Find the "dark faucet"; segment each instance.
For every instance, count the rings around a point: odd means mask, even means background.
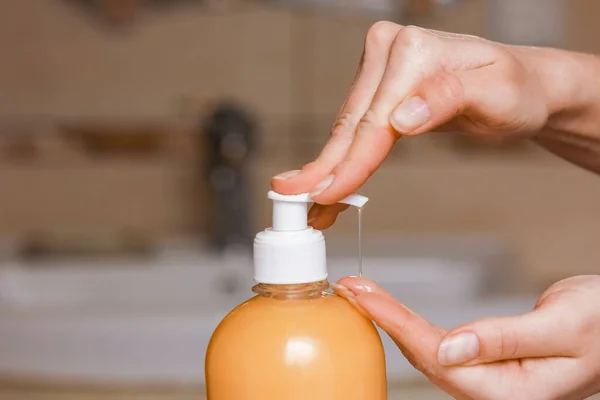
[[[255,123],[248,113],[236,104],[230,103],[219,104],[204,123],[202,128],[207,148],[207,162],[208,202],[206,212],[208,224],[208,238],[213,248],[220,252],[231,250],[250,251],[253,238],[251,214],[251,187],[248,177],[249,173],[248,168],[251,153],[254,147]]]

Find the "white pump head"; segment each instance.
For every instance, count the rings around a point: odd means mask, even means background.
[[[269,199],[273,200],[273,227],[257,234],[254,243],[255,280],[260,283],[275,284],[297,284],[321,281],[327,279],[325,240],[321,232],[308,227],[307,220],[308,203],[312,202],[310,195],[306,193],[297,195],[282,195],[272,191],[267,194]],[[339,202],[359,207],[364,206],[369,199],[359,195],[353,195]]]

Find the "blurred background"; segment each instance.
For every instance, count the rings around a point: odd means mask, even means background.
[[[204,350],[217,323],[232,307],[251,295],[252,278],[251,245],[254,233],[269,226],[271,205],[266,196],[271,176],[311,161],[319,153],[356,70],[367,28],[380,19],[442,30],[474,34],[509,43],[552,46],[596,53],[600,48],[597,17],[600,3],[593,0],[5,0],[0,6],[0,399],[203,399]],[[362,192],[372,199],[364,211],[364,272],[432,321],[450,327],[480,316],[521,313],[532,307],[538,294],[555,281],[574,274],[600,273],[600,253],[595,240],[600,234],[600,179],[525,143],[481,144],[461,134],[433,134],[403,140]],[[327,234],[331,277],[356,274],[356,213],[349,210]],[[421,381],[391,342],[386,339],[391,397],[434,399],[446,398]]]

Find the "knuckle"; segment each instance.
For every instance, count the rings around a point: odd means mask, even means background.
[[[376,112],[372,110],[368,110],[363,116],[358,123],[356,129],[357,135],[366,132],[372,132],[376,131],[378,126],[379,126],[378,119]]]
[[[330,135],[332,138],[337,137],[343,137],[352,133],[356,125],[355,119],[353,115],[348,112],[343,112],[337,119],[331,129]]]
[[[404,47],[410,50],[419,50],[423,49],[429,40],[430,36],[426,31],[416,26],[407,26],[398,33],[395,39],[395,45],[398,47]]]
[[[422,37],[422,35],[427,33],[427,31],[426,31],[420,27],[415,25],[407,25],[403,31],[403,33],[409,37],[413,37],[418,38]]]
[[[476,333],[480,341],[480,359],[486,361],[496,361],[513,358],[519,353],[519,347],[518,338],[509,330],[505,328],[499,323],[490,319],[483,319],[479,325],[469,327],[471,331]]]
[[[502,335],[502,353],[505,359],[513,359],[518,355],[519,351],[519,341],[512,336],[505,331]]]
[[[378,21],[371,26],[367,32],[365,43],[365,47],[368,49],[372,47],[379,47],[385,44],[389,41],[390,33],[397,29],[398,25],[388,21]]]
[[[358,131],[369,131],[375,129],[378,124],[377,123],[379,119],[376,112],[372,109],[367,110],[358,123],[357,128]]]
[[[495,347],[491,349],[490,357],[501,359],[511,359],[515,357],[518,353],[519,349],[518,341],[510,332],[505,329],[501,327],[494,327],[494,343],[496,343]]]
[[[368,31],[365,40],[364,50],[362,56],[362,64],[373,62],[380,62],[390,47],[395,37],[396,33],[400,30],[400,26],[391,22],[385,21],[379,21],[372,25]]]
[[[382,131],[382,129],[395,135],[399,135],[394,129],[390,130],[388,129],[389,125],[389,116],[377,111],[373,109],[368,109],[357,124],[355,130],[357,135],[359,136],[363,134],[380,134]],[[396,136],[397,140],[399,136]]]

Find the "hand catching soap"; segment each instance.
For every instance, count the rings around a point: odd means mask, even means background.
[[[385,361],[382,343],[375,326],[344,299],[328,293],[325,241],[321,232],[307,226],[307,206],[310,201],[308,193],[289,197],[269,191],[269,197],[273,202],[273,227],[257,234],[254,245],[255,280],[258,284],[252,288],[257,295],[234,309],[221,322],[212,336],[207,352],[205,368],[208,400],[310,400],[315,399],[340,400],[387,400]],[[362,207],[368,199],[355,194],[342,202]]]

